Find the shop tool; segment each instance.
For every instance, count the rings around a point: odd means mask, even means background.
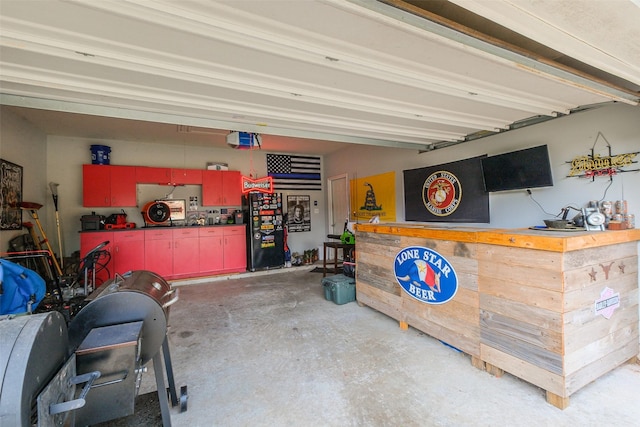
[[[57,273],[59,277],[64,276],[60,265],[57,260],[52,248],[41,224],[40,220],[38,216],[38,211],[43,205],[37,203],[29,202],[20,202],[18,205],[21,209],[29,211],[42,237],[42,240],[38,240],[40,244],[44,243],[51,255],[51,257]]]

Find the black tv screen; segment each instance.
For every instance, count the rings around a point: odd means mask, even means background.
[[[539,146],[488,157],[484,157],[481,162],[485,191],[491,192],[532,188],[549,186],[553,186],[553,182],[548,152],[547,145]]]

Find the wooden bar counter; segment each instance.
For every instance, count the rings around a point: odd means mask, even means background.
[[[613,231],[557,231],[522,229],[448,228],[409,224],[367,224],[356,224],[356,296],[359,304],[369,306],[399,321],[401,328],[414,327],[470,355],[474,366],[498,375],[505,371],[544,389],[549,403],[563,409],[568,406],[571,394],[618,366],[632,360],[636,361],[640,352],[639,343],[638,245],[640,229]],[[429,248],[443,256],[454,267],[458,280],[458,289],[451,301],[436,305],[419,301],[402,290],[395,277],[394,264],[398,252],[410,246]],[[603,311],[605,303],[595,303],[608,298],[612,308]]]

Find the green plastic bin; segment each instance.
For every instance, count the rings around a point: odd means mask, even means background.
[[[339,305],[345,304],[356,300],[356,292],[355,279],[344,275],[345,274],[338,274],[340,275],[329,276],[322,279],[322,284],[324,288],[325,299],[333,302]]]

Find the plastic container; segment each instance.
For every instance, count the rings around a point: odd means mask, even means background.
[[[329,276],[322,279],[325,295],[325,299],[333,302],[339,305],[345,304],[356,300],[356,292],[355,279],[346,276],[342,274],[339,275]]]
[[[110,154],[111,150],[109,146],[99,145],[91,145],[90,148],[91,152],[92,164],[105,165],[110,165]]]

